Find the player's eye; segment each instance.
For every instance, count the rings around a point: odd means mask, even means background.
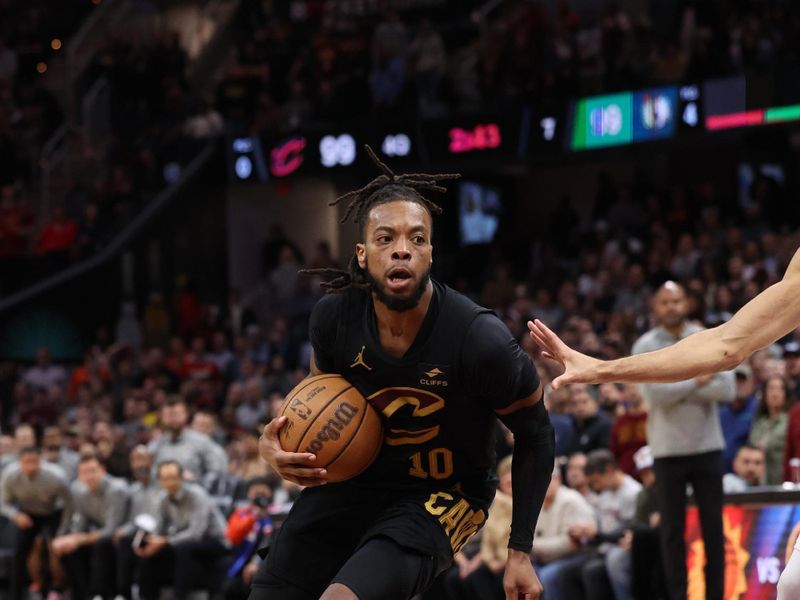
[[[413,239],[414,243],[420,244],[424,244],[425,242],[425,238],[422,236],[415,236]]]
[[[391,241],[391,237],[387,235],[383,235],[378,237],[377,241],[380,243],[390,243]]]

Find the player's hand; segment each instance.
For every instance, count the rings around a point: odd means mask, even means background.
[[[259,441],[259,455],[278,472],[282,478],[304,486],[315,486],[325,484],[327,472],[324,468],[314,468],[315,455],[310,453],[301,453],[287,452],[282,449],[277,435],[288,419],[284,415],[270,421],[265,427]]]
[[[528,554],[517,550],[509,549],[503,580],[503,584],[505,595],[505,600],[538,600],[543,592],[543,588],[534,570]]]
[[[597,383],[597,367],[601,361],[578,352],[568,346],[542,322],[537,319],[527,324],[529,329],[531,338],[540,346],[544,357],[559,363],[565,368],[565,373],[553,380],[552,385],[553,389],[558,389],[563,385],[574,383]]]

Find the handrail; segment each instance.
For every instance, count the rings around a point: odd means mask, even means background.
[[[95,255],[50,276],[22,290],[13,293],[6,298],[0,300],[0,312],[8,310],[71,279],[87,272],[111,260],[118,251],[136,234],[146,225],[149,220],[170,202],[186,183],[194,177],[213,155],[216,142],[210,141],[189,164],[176,182],[165,189],[149,202],[112,241]]]

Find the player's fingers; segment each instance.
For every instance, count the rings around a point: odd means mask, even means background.
[[[566,348],[566,346],[555,333],[551,330],[542,322],[538,319],[535,319],[534,324],[539,335],[545,340],[548,347],[559,349]]]
[[[556,377],[551,383],[551,387],[555,390],[558,390],[561,386],[563,376],[558,376],[560,377]]]
[[[545,336],[537,329],[530,332],[532,338],[541,349],[549,351],[553,355],[558,355],[560,348],[554,342]]]
[[[327,470],[320,468],[288,467],[287,467],[280,470],[281,475],[285,477],[289,476],[297,478],[312,479],[324,479],[327,474]]]
[[[313,466],[316,459],[315,455],[311,453],[299,453],[282,451],[275,454],[275,462],[280,467],[305,466]]]
[[[542,354],[543,357],[554,361],[559,362],[551,353],[547,351],[543,351]]]

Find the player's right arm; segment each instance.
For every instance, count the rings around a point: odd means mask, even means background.
[[[732,369],[754,352],[776,341],[800,325],[800,249],[795,254],[782,280],[760,293],[743,307],[727,322],[717,327],[696,333],[667,348],[612,361],[601,361],[582,354],[568,347],[545,325],[539,321],[528,323],[532,338],[544,349],[544,355],[562,364],[567,370],[553,382],[554,389],[569,383],[590,383],[621,382],[632,383],[681,381],[705,374]]]

